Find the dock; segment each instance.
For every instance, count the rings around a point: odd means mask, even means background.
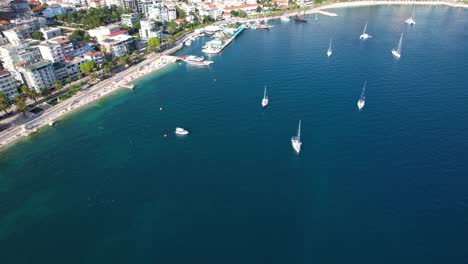
[[[209,49],[206,48],[201,51],[207,54],[216,54],[220,52],[227,46],[245,29],[245,25],[240,25],[242,26],[239,26],[231,37],[223,43],[222,44],[221,46],[214,48],[212,47]]]

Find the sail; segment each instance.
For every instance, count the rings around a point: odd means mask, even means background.
[[[363,35],[366,34],[367,24],[369,23],[366,22],[362,35],[363,33]]]
[[[332,38],[330,38],[329,49],[330,50],[331,50],[332,40]]]
[[[265,84],[264,93],[264,97],[262,98],[266,99],[266,86]]]
[[[413,3],[413,8],[411,16],[412,20],[415,21],[415,6]]]

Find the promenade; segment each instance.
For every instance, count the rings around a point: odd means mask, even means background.
[[[81,107],[91,103],[122,88],[132,87],[134,81],[148,74],[163,68],[174,63],[177,59],[177,57],[167,55],[181,48],[179,45],[161,54],[152,54],[146,60],[123,71],[110,78],[103,81],[85,90],[78,92],[78,94],[64,101],[59,104],[44,111],[41,115],[22,125],[12,127],[4,131],[0,132],[0,149],[15,142],[19,139],[26,136],[42,127],[47,125],[52,122],[55,122],[67,114]]]

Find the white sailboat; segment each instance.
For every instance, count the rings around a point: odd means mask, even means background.
[[[264,94],[261,104],[264,109],[268,104],[269,102],[269,100],[266,94],[266,84],[264,90]]]
[[[363,87],[361,95],[357,103],[358,109],[361,110],[365,105],[365,94],[366,84],[367,82],[365,81],[364,87]]]
[[[327,55],[329,58],[332,54],[332,47],[331,49],[332,42],[332,38],[330,38],[330,42],[329,47],[327,51]]]
[[[402,43],[403,33],[401,33],[401,35],[397,49],[392,49],[392,53],[396,58],[400,58],[401,56],[401,49]]]
[[[302,143],[300,139],[301,131],[301,120],[299,120],[299,124],[298,128],[297,135],[292,137],[291,140],[291,141],[292,146],[298,155],[300,152]]]
[[[408,19],[405,20],[405,24],[406,23],[410,25],[412,25],[416,24],[415,19],[415,6],[413,3],[413,7],[411,15]]]
[[[360,36],[359,38],[361,39],[365,39],[364,40],[373,37],[371,36],[368,34],[367,35],[366,31],[368,23],[366,22],[363,32]]]

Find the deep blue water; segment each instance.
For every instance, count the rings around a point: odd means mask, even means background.
[[[122,91],[62,120],[53,128],[48,128],[0,153],[0,263],[15,263],[300,263],[468,263],[468,90],[466,85],[468,65],[468,15],[465,10],[445,7],[416,7],[416,26],[409,27],[401,22],[410,14],[410,6],[335,9],[339,17],[320,16],[320,20],[302,24],[274,22],[271,32],[246,30],[220,54],[210,58],[216,62],[209,69],[175,65],[139,81],[135,91]],[[303,149],[298,157],[290,147],[290,137],[295,134],[299,118],[302,122]],[[394,59],[389,51],[395,46],[402,30],[405,34],[401,60]],[[367,79],[366,107],[360,113],[355,104]],[[204,40],[200,39],[179,54],[199,54]],[[265,111],[260,108],[260,101],[266,83],[271,103]],[[192,134],[177,138],[172,131],[177,126],[188,128]],[[358,40],[367,19],[372,40]],[[334,52],[329,60],[325,55],[331,35]]]

